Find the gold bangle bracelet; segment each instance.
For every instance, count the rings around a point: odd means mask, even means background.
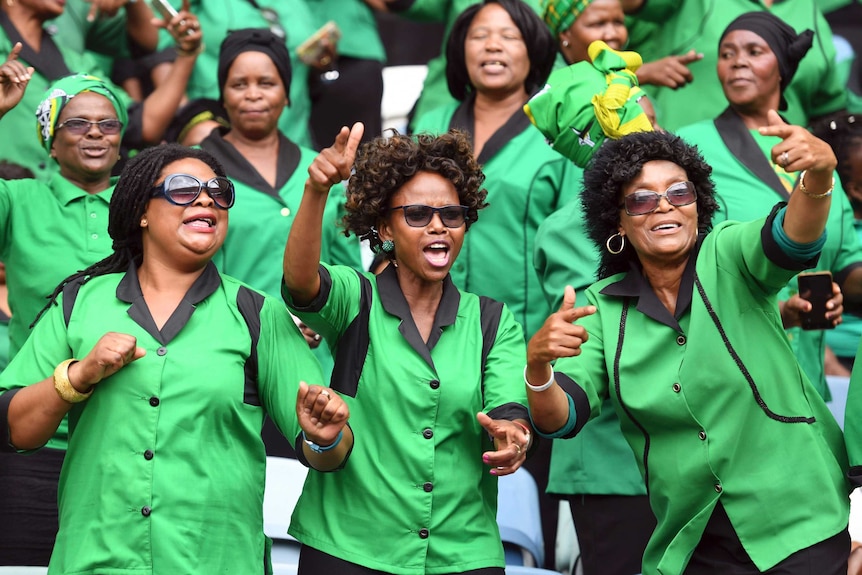
[[[834,175],[832,178],[831,184],[828,190],[820,194],[814,194],[809,192],[806,187],[804,183],[804,178],[808,170],[803,170],[800,176],[799,181],[799,189],[802,193],[811,198],[816,199],[822,199],[831,196],[834,188],[835,182]]]
[[[75,389],[71,384],[68,375],[68,370],[70,365],[78,361],[73,358],[64,361],[57,365],[54,371],[53,378],[55,389],[61,399],[66,402],[72,404],[79,403],[89,398],[95,389],[92,389],[86,393],[82,393]]]

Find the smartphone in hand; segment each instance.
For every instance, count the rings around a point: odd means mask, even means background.
[[[801,297],[811,303],[812,307],[811,311],[800,314],[802,322],[802,329],[811,330],[833,329],[835,327],[833,321],[825,317],[827,311],[826,302],[833,297],[833,281],[831,272],[824,271],[822,272],[807,272],[798,274],[798,292]]]
[[[167,0],[150,0],[153,10],[166,22],[170,21],[170,20],[179,13]]]
[[[311,66],[316,65],[321,57],[325,52],[327,45],[333,46],[336,45],[341,36],[341,32],[337,25],[334,21],[329,21],[298,46],[296,50],[298,57],[305,63]]]

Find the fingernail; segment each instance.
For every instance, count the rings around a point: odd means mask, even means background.
[[[488,455],[486,454],[487,455],[483,455],[483,461],[487,463],[489,460],[490,459]]]
[[[498,474],[496,469],[491,469],[490,472],[492,475],[496,475]]]

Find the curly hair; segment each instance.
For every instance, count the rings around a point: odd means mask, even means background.
[[[342,218],[346,236],[351,232],[361,239],[370,241],[373,251],[379,251],[382,243],[377,234],[375,226],[388,212],[391,198],[399,189],[419,172],[437,173],[452,183],[457,191],[460,203],[468,208],[466,219],[466,230],[478,219],[478,211],[488,206],[485,200],[488,191],[480,189],[485,177],[474,157],[469,136],[462,131],[452,130],[438,136],[426,133],[410,136],[395,133],[390,137],[379,137],[363,145],[358,152],[355,163],[355,170],[348,183],[346,208],[347,214]]]
[[[530,69],[525,82],[525,88],[528,94],[532,94],[542,87],[550,74],[557,54],[557,45],[547,26],[528,4],[520,0],[486,0],[469,7],[460,14],[452,26],[446,45],[446,56],[447,60],[446,75],[449,91],[456,100],[463,101],[469,92],[474,90],[467,70],[465,56],[465,44],[469,28],[475,16],[481,9],[489,4],[497,4],[504,8],[518,28],[526,46],[530,65]]]
[[[715,191],[710,175],[712,171],[696,148],[675,135],[664,132],[637,132],[616,140],[606,140],[595,154],[583,177],[584,187],[581,197],[588,235],[601,253],[598,275],[599,279],[628,270],[632,261],[639,257],[628,242],[621,253],[614,255],[607,251],[606,242],[610,236],[617,233],[621,222],[621,212],[620,203],[624,186],[640,174],[645,163],[660,160],[669,161],[683,168],[697,192],[698,229],[703,234],[711,229],[713,215],[719,207],[714,197]]]
[[[139,266],[143,259],[143,248],[140,221],[152,196],[152,190],[166,165],[187,158],[197,159],[208,165],[218,176],[226,177],[224,168],[213,156],[204,150],[185,147],[178,144],[172,143],[145,148],[126,164],[112,195],[109,207],[108,232],[113,241],[112,245],[113,253],[85,269],[68,276],[55,289],[49,297],[49,301],[36,317],[32,326],[51,305],[56,305],[56,300],[66,284],[80,279],[82,284],[97,276],[126,271],[132,262]]]

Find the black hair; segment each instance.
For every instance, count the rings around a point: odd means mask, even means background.
[[[357,153],[354,172],[348,181],[346,211],[343,221],[346,236],[352,232],[361,239],[369,241],[373,250],[379,253],[382,244],[375,227],[380,219],[386,217],[392,196],[419,172],[437,173],[452,183],[462,205],[467,206],[466,231],[478,218],[478,211],[487,206],[485,199],[488,192],[481,188],[485,177],[474,157],[469,135],[461,131],[451,130],[438,136],[422,133],[411,137],[395,133],[390,137],[379,137],[362,145]]]
[[[683,168],[696,189],[699,232],[704,233],[711,229],[713,215],[719,207],[714,197],[715,191],[710,175],[712,170],[695,147],[676,136],[666,132],[655,131],[633,133],[616,140],[606,140],[594,155],[583,176],[583,189],[581,198],[588,235],[601,253],[598,279],[629,270],[631,262],[639,258],[628,241],[620,254],[611,254],[606,247],[607,239],[617,233],[621,220],[620,204],[624,186],[638,176],[647,162],[660,160],[669,161]]]
[[[530,64],[530,70],[525,81],[525,89],[531,95],[544,85],[552,69],[557,53],[557,45],[551,33],[546,25],[530,6],[520,0],[485,0],[481,3],[469,7],[460,14],[452,26],[446,45],[446,56],[447,60],[446,75],[449,90],[453,97],[460,101],[464,100],[469,92],[475,89],[470,80],[466,66],[465,53],[465,44],[469,28],[476,14],[484,7],[490,4],[497,4],[504,8],[518,28],[526,45]]]
[[[20,164],[6,160],[0,160],[0,179],[6,180],[31,179],[35,177],[34,173],[28,168]]]
[[[219,176],[226,177],[224,168],[211,154],[203,150],[172,143],[145,148],[126,164],[112,195],[109,207],[108,232],[113,241],[112,245],[113,253],[92,265],[65,278],[53,291],[48,302],[35,318],[31,328],[51,305],[56,305],[56,299],[66,285],[77,280],[82,284],[97,276],[126,271],[132,263],[139,266],[143,259],[141,219],[152,196],[152,191],[166,165],[187,158],[197,159],[206,164]]]
[[[821,118],[811,123],[811,130],[816,136],[830,145],[837,158],[838,163],[836,168],[843,187],[846,191],[852,182],[851,156],[852,150],[862,145],[862,116],[849,113],[844,110]],[[850,203],[855,203],[852,197]]]

